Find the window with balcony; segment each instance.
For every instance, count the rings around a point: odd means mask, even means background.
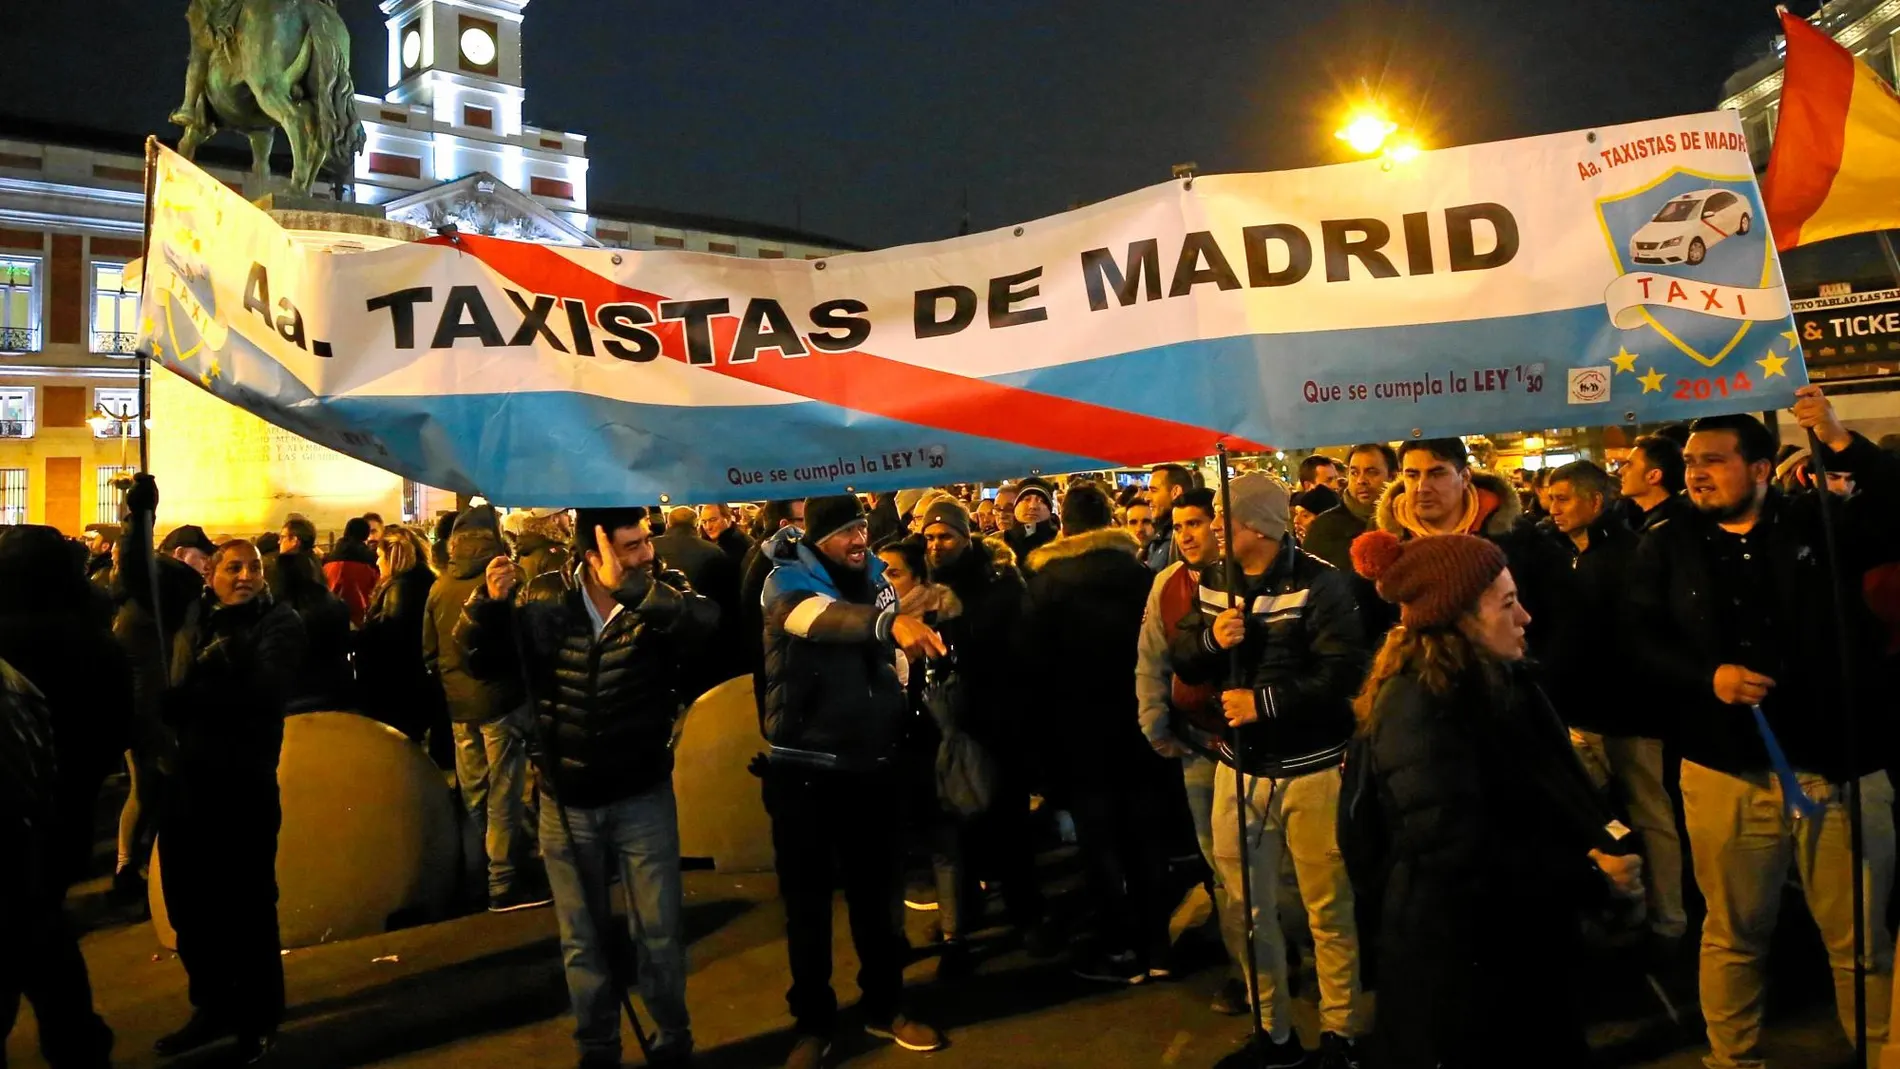
[[[34,433],[36,390],[32,387],[0,387],[0,438],[32,438]]]
[[[0,258],[0,352],[38,352],[38,289],[40,265],[37,259]]]
[[[25,524],[27,520],[27,480],[28,470],[24,468],[0,468],[0,525],[12,526]]]
[[[94,390],[94,415],[90,421],[96,438],[109,439],[121,437],[136,438],[140,436],[141,421],[138,417],[139,407],[139,390],[127,387],[109,388],[101,387]]]
[[[124,264],[96,262],[92,266],[92,352],[121,356],[130,356],[136,354],[139,307],[139,291],[128,287],[124,277]]]

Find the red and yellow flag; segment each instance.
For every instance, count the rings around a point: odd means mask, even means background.
[[[1786,39],[1786,61],[1780,115],[1763,189],[1766,211],[1779,249],[1783,250],[1840,236],[1900,227],[1900,98],[1870,67],[1809,22],[1783,11],[1780,15]]]

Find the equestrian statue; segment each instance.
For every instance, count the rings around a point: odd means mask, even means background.
[[[366,140],[355,110],[348,29],[331,0],[190,0],[187,12],[191,46],[184,101],[169,121],[185,129],[177,150],[188,158],[221,127],[245,133],[253,151],[253,175],[263,187],[270,183],[269,162],[277,126],[289,135],[293,156],[292,188],[307,195],[320,174],[347,178]]]

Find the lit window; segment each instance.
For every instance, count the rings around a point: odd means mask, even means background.
[[[33,352],[38,350],[38,304],[36,287],[39,276],[39,261],[32,259],[0,259],[0,352]]]
[[[120,522],[123,488],[118,481],[123,479],[128,486],[132,476],[138,469],[134,466],[97,465],[95,469],[96,474],[95,523],[115,524]]]
[[[24,525],[27,521],[27,468],[0,468],[0,525]]]
[[[102,413],[115,422],[108,424],[102,420],[94,429],[96,438],[109,439],[124,436],[132,438],[139,438],[141,429],[137,414],[139,410],[139,391],[135,387],[101,388],[94,389],[94,414]]]
[[[115,263],[93,263],[92,351],[96,353],[130,356],[136,354],[139,307],[139,291],[128,288],[124,278],[124,265]]]
[[[34,433],[36,390],[32,387],[0,387],[0,438],[32,438]]]

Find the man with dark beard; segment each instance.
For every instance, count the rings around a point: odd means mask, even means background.
[[[1766,427],[1749,414],[1696,420],[1684,456],[1693,515],[1661,520],[1644,535],[1627,583],[1630,649],[1676,713],[1684,816],[1695,874],[1708,906],[1701,937],[1700,994],[1714,1065],[1759,1064],[1769,949],[1784,888],[1793,869],[1827,948],[1841,1020],[1852,1025],[1855,960],[1846,783],[1859,782],[1869,915],[1864,929],[1870,1064],[1888,1037],[1893,945],[1883,911],[1894,873],[1895,833],[1883,727],[1890,714],[1885,691],[1876,684],[1881,632],[1860,597],[1859,578],[1892,542],[1894,509],[1900,504],[1900,463],[1843,427],[1819,386],[1799,388],[1793,415],[1819,438],[1827,468],[1853,470],[1862,492],[1847,502],[1813,489],[1788,495],[1770,486],[1776,443]],[[1769,725],[1798,784],[1783,785],[1757,722]],[[1842,559],[1829,575],[1822,509],[1832,510]],[[1813,813],[1789,819],[1784,792],[1796,787],[1817,805]],[[1847,617],[1847,634],[1837,635],[1833,625],[1837,597]],[[1843,680],[1843,641],[1854,678]],[[1859,745],[1849,751],[1850,722]]]

